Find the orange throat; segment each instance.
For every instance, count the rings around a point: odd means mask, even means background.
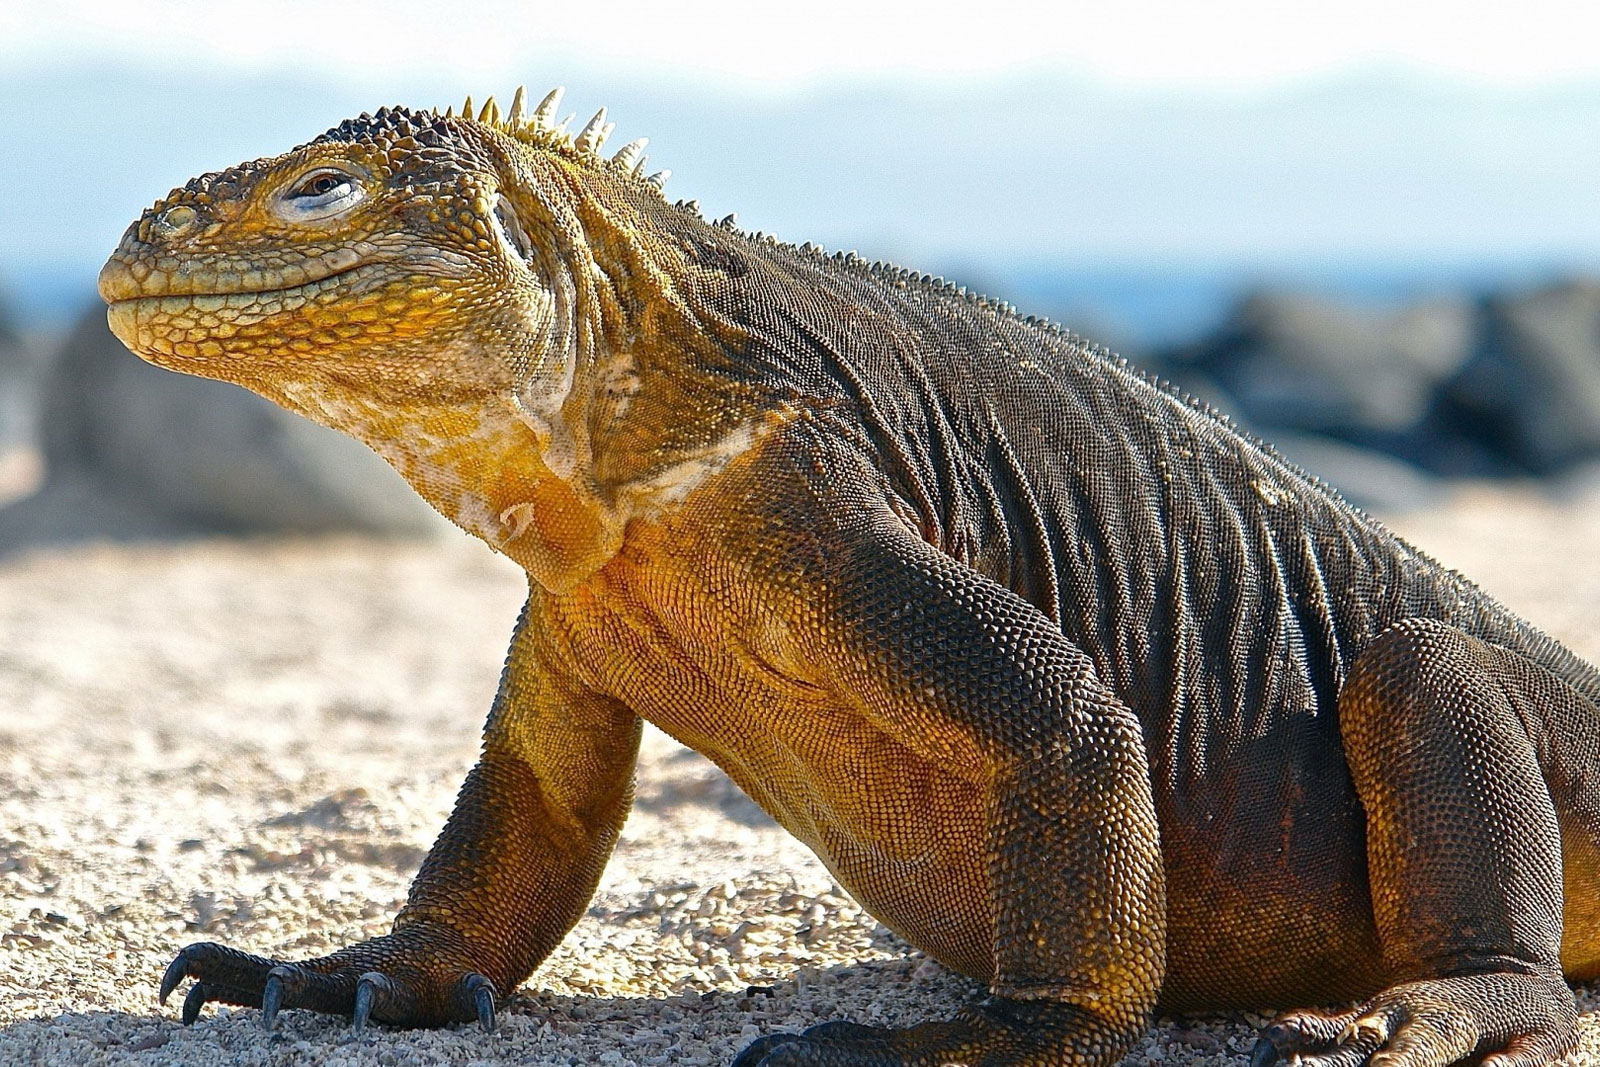
[[[525,569],[533,581],[552,593],[566,592],[603,567],[620,548],[626,518],[614,507],[603,503],[585,482],[582,467],[569,476],[557,475],[544,460],[550,443],[510,410],[490,403],[456,406],[415,406],[392,409],[374,401],[330,399],[323,391],[289,388],[283,390],[293,406],[317,420],[360,438],[390,463],[436,510]]]

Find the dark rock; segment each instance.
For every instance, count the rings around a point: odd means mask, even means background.
[[[33,433],[33,412],[37,405],[37,368],[8,304],[0,298],[0,452],[31,446]]]
[[[1272,443],[1280,455],[1334,488],[1350,503],[1362,509],[1382,514],[1393,514],[1421,510],[1439,504],[1443,498],[1443,486],[1440,481],[1416,465],[1383,452],[1350,444],[1331,437],[1279,432]]]
[[[1558,472],[1600,453],[1600,280],[1574,280],[1523,293],[1491,296],[1483,304],[1481,335],[1472,358],[1442,390],[1435,418],[1438,424],[1505,458],[1524,472],[1542,475]]]
[[[1442,499],[1443,487],[1438,479],[1419,466],[1378,449],[1349,443],[1330,436],[1259,425],[1237,413],[1243,409],[1237,400],[1192,364],[1160,364],[1146,372],[1176,391],[1225,416],[1232,425],[1245,434],[1263,442],[1288,461],[1337,490],[1349,502],[1364,509],[1387,514],[1411,511],[1434,505]]]
[[[1169,355],[1173,376],[1181,379],[1184,363],[1215,380],[1238,404],[1235,415],[1258,426],[1334,436],[1358,443],[1387,447],[1415,432],[1426,420],[1438,385],[1455,374],[1471,355],[1473,316],[1468,302],[1441,299],[1394,310],[1360,308],[1305,295],[1263,292],[1244,299],[1218,333],[1191,349]]]
[[[23,341],[22,332],[17,320],[14,310],[9,300],[0,294],[0,351],[10,351],[20,349]]]
[[[47,373],[40,428],[47,476],[41,492],[0,512],[0,545],[64,538],[164,536],[186,532],[307,533],[341,530],[405,536],[441,530],[444,522],[380,459],[359,442],[290,413],[238,387],[156,368],[131,355],[110,332],[98,305],[83,315]]]

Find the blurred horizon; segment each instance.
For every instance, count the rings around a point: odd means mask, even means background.
[[[958,19],[936,5],[857,5],[821,0],[809,16],[757,15],[730,3],[688,4],[670,14],[618,2],[591,5],[584,16],[486,0],[439,20],[425,4],[284,5],[237,33],[196,2],[23,3],[0,14],[0,105],[9,118],[9,149],[0,161],[0,296],[24,324],[59,325],[92,299],[94,273],[125,227],[149,203],[196,174],[290,149],[351,115],[396,103],[423,108],[564,84],[579,123],[604,103],[618,125],[614,143],[648,135],[652,165],[673,170],[667,197],[700,200],[707,218],[737,213],[740,225],[945,275],[1113,342],[1154,343],[1196,329],[1240,290],[1269,283],[1375,302],[1600,272],[1600,57],[1582,45],[1575,4],[1467,5],[1446,23],[1404,4],[1356,3],[1335,15],[1235,0],[1200,13],[1161,2],[1028,19],[1010,2],[989,19]],[[373,25],[385,31],[378,44],[350,45]]]

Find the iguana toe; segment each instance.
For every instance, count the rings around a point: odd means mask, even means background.
[[[1354,1010],[1340,1013],[1297,1012],[1286,1015],[1263,1029],[1252,1051],[1250,1067],[1269,1067],[1282,1061],[1287,1061],[1309,1049],[1334,1044],[1346,1025],[1360,1014]]]
[[[350,1016],[358,1033],[372,1020],[400,1026],[432,1026],[450,1022],[477,1021],[487,1033],[495,1029],[497,988],[491,979],[477,971],[456,966],[411,930],[408,937],[389,935],[316,960],[288,963],[249,954],[214,943],[196,943],[183,949],[165,971],[159,991],[162,1003],[186,977],[196,980],[183,1001],[182,1020],[186,1025],[195,1022],[205,1004],[214,1002],[261,1008],[263,1025],[270,1030],[283,1009],[299,1009]]]
[[[1278,1045],[1265,1034],[1258,1038],[1252,1050],[1250,1058],[1250,1067],[1272,1067],[1284,1057]],[[1282,1029],[1276,1026],[1272,1029]]]
[[[1478,1055],[1486,1067],[1541,1067],[1570,1051],[1576,1040],[1576,1013],[1569,988],[1559,979],[1538,974],[1500,972],[1421,980],[1394,986],[1352,1011],[1333,1013],[1306,1011],[1286,1014],[1265,1030],[1252,1053],[1251,1067],[1264,1067],[1291,1058],[1305,1067],[1444,1067]]]
[[[392,995],[393,984],[386,976],[379,972],[371,971],[361,975],[357,982],[352,1013],[352,1026],[356,1033],[361,1033],[372,1014],[373,1002],[380,992],[386,996]]]
[[[188,953],[187,949],[178,954],[169,964],[164,973],[158,989],[158,1002],[164,1004],[170,995],[187,975],[188,971]]]
[[[274,967],[268,974],[261,996],[262,1022],[263,1028],[269,1031],[273,1029],[283,1002],[284,990],[283,980],[284,968]]]
[[[184,1026],[193,1024],[197,1019],[201,1010],[206,1003],[217,998],[215,987],[210,987],[205,983],[195,983],[186,994],[181,1011],[181,1020]]]

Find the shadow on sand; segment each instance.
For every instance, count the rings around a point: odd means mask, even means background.
[[[685,991],[663,998],[558,995],[534,989],[517,993],[502,1005],[495,1034],[485,1035],[472,1023],[435,1031],[403,1030],[374,1025],[357,1036],[345,1018],[292,1010],[283,1011],[273,1032],[264,1031],[256,1009],[207,1007],[194,1026],[182,1027],[173,1005],[144,1014],[86,1011],[22,1020],[0,1029],[0,1062],[54,1064],[368,1064],[455,1064],[512,1062],[526,1064],[727,1062],[755,1037],[849,1016],[856,1021],[898,1025],[944,1016],[983,991],[977,984],[946,972],[929,979],[912,979],[910,960],[898,959],[803,970],[763,987]]]

